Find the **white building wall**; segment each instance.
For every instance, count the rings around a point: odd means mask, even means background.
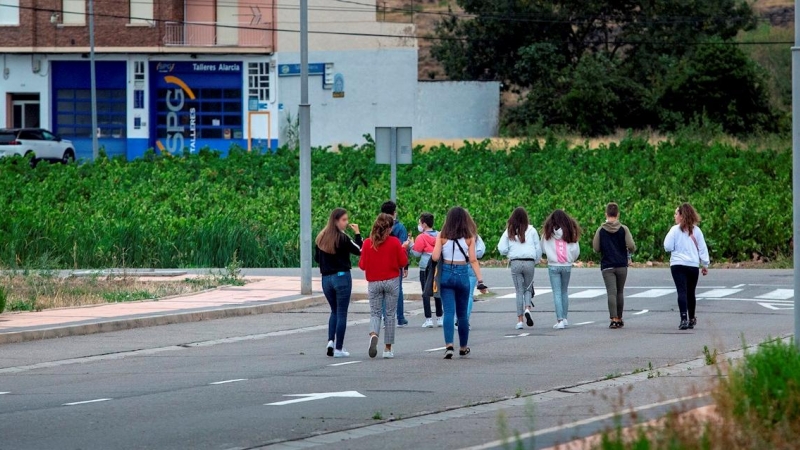
[[[363,143],[363,134],[374,134],[375,126],[413,126],[417,91],[417,48],[386,49],[315,52],[310,53],[309,63],[333,63],[333,72],[341,74],[344,79],[344,98],[334,98],[332,90],[323,89],[323,76],[309,76],[309,93],[311,108],[311,145],[316,146]],[[279,81],[279,102],[283,105],[280,117],[281,143],[286,143],[284,132],[287,126],[287,114],[296,117],[300,100],[300,76],[280,76]],[[279,65],[299,63],[299,53],[281,53],[277,55]]]
[[[450,139],[489,138],[497,135],[499,122],[500,82],[427,82],[421,81],[417,83],[416,102],[416,110],[414,139]]]
[[[50,107],[51,103],[50,90],[50,76],[49,63],[45,55],[29,55],[3,54],[0,58],[0,127],[6,127],[12,119],[8,115],[11,108],[7,103],[8,94],[40,94],[40,127],[45,128],[50,128]]]

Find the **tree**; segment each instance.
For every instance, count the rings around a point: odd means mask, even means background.
[[[755,26],[756,18],[748,3],[739,0],[457,0],[465,13],[451,15],[438,23],[436,32],[440,40],[433,46],[433,54],[443,65],[448,76],[457,80],[492,79],[502,81],[505,87],[521,94],[524,101],[519,110],[506,116],[506,122],[523,120],[522,126],[529,123],[564,124],[591,134],[603,133],[618,127],[640,127],[658,125],[665,102],[658,97],[670,86],[678,86],[669,77],[677,76],[674,70],[688,54],[694,54],[700,44],[712,38],[723,44],[734,38],[738,32]],[[758,89],[747,89],[753,95],[762,95]],[[750,105],[759,104],[760,100],[754,98]],[[724,56],[713,53],[707,57]]]

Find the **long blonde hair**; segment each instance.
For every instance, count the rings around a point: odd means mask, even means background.
[[[394,223],[393,217],[390,214],[380,213],[373,225],[370,235],[371,242],[373,249],[377,250],[379,246],[385,242],[390,236]]]
[[[330,254],[335,254],[340,242],[342,232],[338,227],[337,222],[348,212],[342,208],[336,208],[331,213],[326,226],[319,233],[316,238],[315,242],[318,248],[324,252]]]

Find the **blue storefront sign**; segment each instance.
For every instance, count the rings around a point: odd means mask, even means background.
[[[242,70],[242,63],[238,62],[159,62],[155,64],[155,72],[162,74],[176,73],[187,74],[239,74]]]
[[[287,76],[300,76],[301,72],[301,64],[279,64],[278,67],[278,75],[282,77]],[[323,75],[325,71],[325,63],[309,63],[309,75]]]

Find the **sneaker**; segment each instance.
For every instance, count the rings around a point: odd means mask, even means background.
[[[526,320],[527,324],[528,327],[532,327],[534,324],[534,323],[531,312],[529,312],[531,311],[526,309],[524,316]]]
[[[394,354],[393,351],[384,351],[383,354],[383,358],[386,359],[390,359],[394,358]]]
[[[697,323],[697,319],[695,318],[691,318],[693,319],[690,319],[688,326],[689,329],[694,329]]]
[[[684,319],[682,319],[680,324],[679,327],[680,330],[685,330],[689,329],[689,324],[688,320]]]
[[[377,354],[377,352],[378,336],[374,335],[370,336],[370,341],[368,353],[370,358],[375,358]]]
[[[327,348],[327,356],[331,357],[334,356],[334,341],[330,340],[332,341],[328,341]]]
[[[569,326],[569,323],[567,319],[566,318],[562,320],[562,322],[566,328],[567,327]]]
[[[563,320],[561,321],[556,323],[553,327],[555,329],[565,329],[566,327]]]
[[[433,322],[431,318],[427,318],[424,323],[423,322],[422,328],[433,328]]]
[[[437,327],[443,327],[444,322],[443,321],[443,317],[438,317],[437,320]]]
[[[333,357],[336,358],[343,358],[351,356],[349,355],[351,354],[344,349],[341,350],[335,350],[334,353]]]
[[[399,319],[398,322],[397,327],[401,327],[400,328],[406,327],[409,323],[406,319]]]
[[[523,322],[518,322],[515,328],[518,330],[520,330],[524,329],[524,325]]]

